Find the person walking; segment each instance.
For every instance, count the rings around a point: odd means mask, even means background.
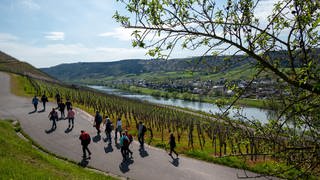
[[[67,109],[67,113],[72,107],[72,103],[71,103],[69,98],[67,98],[67,100],[65,104]]]
[[[61,100],[61,97],[58,91],[57,94],[55,96],[57,104],[58,106]]]
[[[63,101],[60,101],[58,105],[58,108],[61,114],[61,115],[60,119],[64,119],[65,117],[65,103],[64,105]]]
[[[175,138],[172,132],[170,135],[169,141],[170,149],[169,155],[172,157],[172,153],[173,151],[176,155],[178,159],[178,154],[174,149],[176,146]]]
[[[130,134],[129,134],[127,130],[125,130],[125,134],[127,137],[129,141],[129,143],[127,149],[127,153],[130,153],[132,159],[133,152],[130,150],[130,146],[133,141],[133,136]]]
[[[51,120],[52,121],[52,125],[51,129],[56,129],[57,128],[56,123],[57,118],[58,120],[58,114],[53,107],[52,110],[49,114],[48,116],[50,121]]]
[[[94,124],[97,130],[97,134],[100,134],[101,130],[100,132],[100,126],[102,122],[102,117],[99,112],[100,111],[96,111],[95,119],[94,120]]]
[[[118,118],[116,123],[115,136],[115,141],[117,141],[117,137],[118,131],[121,139],[122,133],[122,123],[121,118]]]
[[[83,154],[84,155],[81,157],[85,158],[87,157],[86,154],[87,151],[89,156],[88,158],[90,159],[91,153],[91,152],[88,147],[89,143],[90,145],[91,139],[91,138],[89,134],[83,130],[81,130],[81,133],[79,138],[81,141],[82,148]]]
[[[123,161],[127,160],[128,149],[129,145],[129,140],[127,136],[126,136],[124,132],[123,132],[121,137],[120,138],[121,153],[123,158]]]
[[[140,121],[138,125],[137,124],[138,136],[138,140],[140,144],[140,147],[143,148],[144,146],[144,137],[145,133],[147,130],[146,126]]]
[[[34,105],[34,110],[35,108],[34,112],[38,111],[37,110],[37,108],[39,100],[37,97],[38,96],[34,96],[32,100],[32,104]]]
[[[69,123],[68,128],[69,130],[70,127],[72,122],[72,129],[74,126],[74,121],[75,113],[73,109],[72,108],[71,106],[70,109],[69,108],[67,116],[68,120],[68,125]]]
[[[106,117],[105,126],[106,140],[110,142],[109,143],[110,145],[112,141],[111,138],[111,133],[113,129],[113,125],[111,121],[107,115]]]
[[[43,111],[45,111],[46,107],[46,102],[48,102],[48,99],[44,93],[41,98],[41,101],[43,105]]]

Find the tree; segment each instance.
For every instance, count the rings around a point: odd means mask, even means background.
[[[282,153],[283,157],[307,172],[319,170],[320,155],[319,151],[320,143],[320,62],[319,58],[320,32],[320,3],[316,0],[280,0],[274,3],[272,12],[264,19],[260,19],[256,16],[258,7],[264,2],[260,0],[227,0],[223,2],[210,0],[117,0],[125,4],[130,16],[124,16],[116,11],[114,18],[125,27],[134,29],[132,45],[149,49],[148,54],[160,58],[168,58],[175,48],[180,47],[193,50],[205,49],[202,55],[219,55],[232,50],[234,56],[241,53],[256,61],[257,74],[254,78],[264,73],[276,78],[279,82],[279,93],[275,103],[270,104],[278,117],[272,120],[266,125],[262,125],[256,122],[251,122],[256,128],[256,134],[260,133],[265,138],[278,142],[280,136],[287,134],[286,139],[285,153]],[[235,100],[239,99],[243,90],[236,94]],[[149,36],[153,37],[152,41],[148,42]],[[304,158],[295,158],[300,155]],[[308,151],[307,155],[303,154]]]

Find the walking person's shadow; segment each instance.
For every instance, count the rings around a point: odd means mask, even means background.
[[[139,149],[139,153],[142,158],[147,157],[149,155],[147,151],[146,151],[144,147],[140,147]]]
[[[107,147],[104,147],[105,153],[113,152],[113,148],[111,142],[110,144],[109,142]]]
[[[49,134],[55,131],[57,129],[52,127],[51,129],[47,130],[45,130],[45,133]]]
[[[73,126],[70,127],[72,128],[68,127],[65,131],[65,133],[69,133],[70,132],[73,130]]]
[[[84,158],[81,160],[82,161],[77,164],[83,167],[87,167],[88,163],[89,165],[89,159],[91,158]]]
[[[179,166],[179,158],[177,157],[178,158],[173,158],[171,155],[172,161],[169,162],[174,166],[177,167]]]
[[[37,112],[39,113],[45,112],[45,109],[43,109],[39,111]]]
[[[126,161],[122,161],[119,166],[119,168],[122,173],[126,173],[126,172],[130,171],[129,166],[131,163],[132,165],[134,161],[131,159],[127,159]]]
[[[27,114],[32,114],[38,111],[36,110],[34,110],[30,112]]]
[[[96,143],[99,142],[101,139],[101,135],[100,134],[96,134],[98,135],[94,136],[92,140],[94,140],[92,141]]]
[[[119,143],[115,142],[115,145],[117,149],[121,149],[121,147]]]

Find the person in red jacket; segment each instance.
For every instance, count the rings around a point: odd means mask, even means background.
[[[82,148],[83,152],[83,158],[86,158],[86,151],[88,152],[89,156],[88,158],[90,159],[91,152],[90,151],[88,148],[89,143],[90,145],[91,139],[91,138],[89,134],[83,130],[81,130],[81,133],[79,138],[81,141]]]

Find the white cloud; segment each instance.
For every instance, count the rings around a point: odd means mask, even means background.
[[[0,42],[9,41],[14,41],[18,40],[18,37],[15,36],[7,33],[0,33]]]
[[[145,30],[138,29],[119,27],[116,28],[112,30],[114,31],[105,32],[98,35],[98,36],[105,37],[112,37],[122,41],[131,41],[135,38],[134,37],[130,35],[136,30],[140,31],[144,31]],[[153,32],[151,32],[143,39],[146,41],[150,41],[148,42],[159,40],[162,38],[166,37],[166,32],[162,32],[160,36],[159,36]]]
[[[37,10],[41,8],[39,4],[38,4],[32,0],[24,0],[20,2],[23,6],[31,10]]]
[[[260,1],[256,8],[254,13],[255,17],[259,19],[261,24],[266,24],[267,22],[267,17],[271,15],[272,13],[273,8],[274,4],[275,4],[280,1],[278,0],[262,0],[264,1]]]
[[[50,32],[45,34],[47,34],[45,37],[46,39],[51,40],[57,41],[58,40],[63,40],[65,39],[65,35],[64,32]]]
[[[132,39],[131,35],[134,30],[133,29],[129,29],[121,27],[118,27],[113,30],[114,31],[106,32],[102,33],[97,36],[106,37],[112,37],[118,39],[122,41],[131,41]]]
[[[145,56],[146,50],[142,49],[124,48],[98,47],[89,47],[79,43],[77,44],[64,44],[60,43],[47,45],[42,47],[33,46],[28,44],[25,44],[15,40],[15,38],[7,38],[7,41],[0,41],[0,50],[22,61],[25,61],[37,67],[47,67],[56,65],[64,63],[87,62],[95,62],[99,61],[102,62],[115,61],[124,59],[143,58],[149,58]],[[15,37],[9,34],[6,34],[7,37]],[[2,34],[0,34],[0,39],[5,36]]]

